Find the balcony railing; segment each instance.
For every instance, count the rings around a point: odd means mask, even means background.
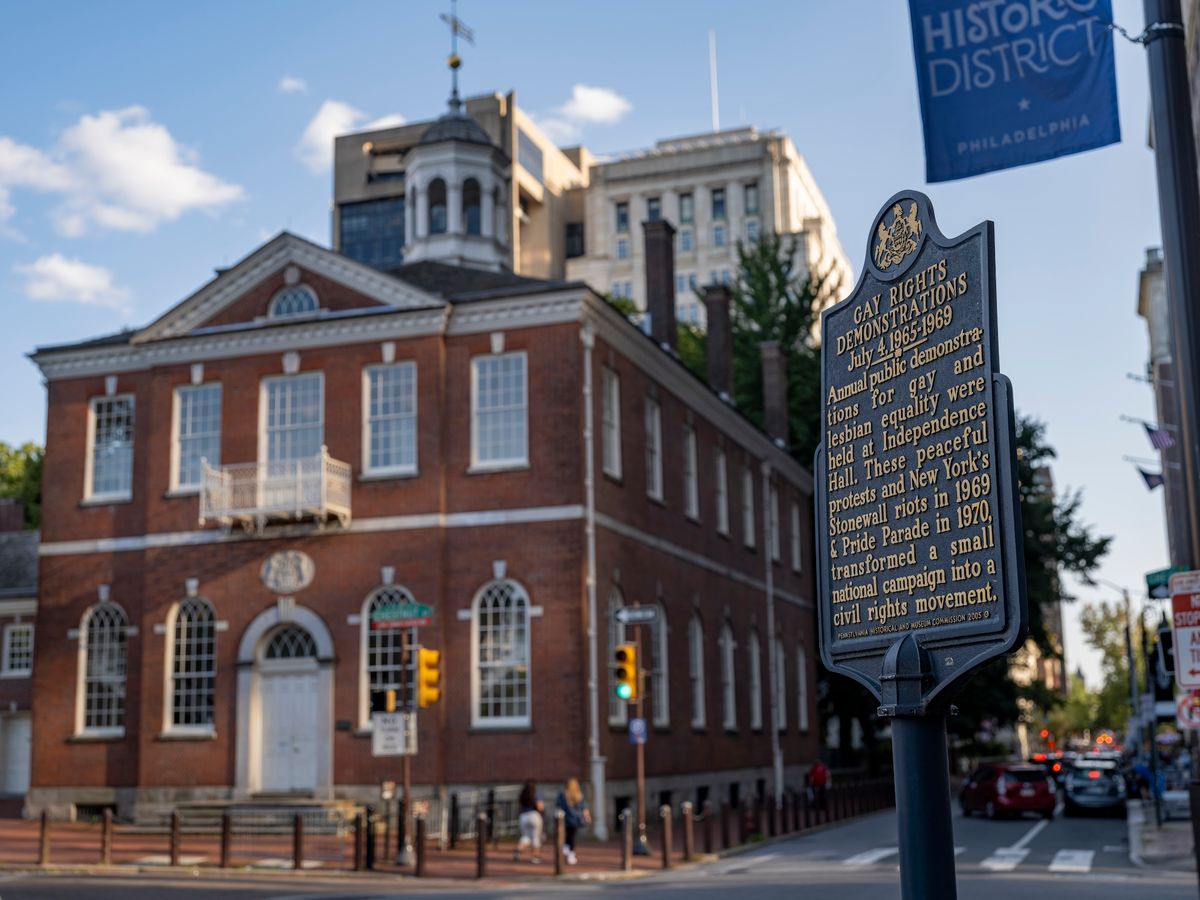
[[[303,459],[234,464],[213,467],[203,460],[199,523],[218,522],[225,526],[240,525],[248,530],[261,530],[269,523],[314,520],[323,524],[335,519],[345,528],[351,517],[351,465],[332,458],[323,446],[319,454]]]

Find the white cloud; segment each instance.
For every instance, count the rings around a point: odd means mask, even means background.
[[[568,101],[546,115],[537,118],[537,124],[550,140],[560,144],[578,140],[585,125],[609,125],[617,123],[633,109],[630,101],[608,88],[576,84]]]
[[[103,267],[87,264],[76,258],[67,258],[58,253],[41,257],[29,264],[15,266],[14,271],[26,277],[24,292],[30,299],[49,302],[72,302],[115,309],[126,315],[129,311],[129,292],[113,283],[112,273]]]
[[[51,213],[58,231],[66,236],[78,236],[94,225],[115,230],[148,232],[193,210],[214,211],[245,196],[242,189],[200,169],[196,153],[176,141],[165,126],[153,121],[145,107],[134,106],[81,117],[47,152],[0,135],[0,223],[13,215],[12,189],[21,188],[59,195],[63,203]]]
[[[383,128],[404,124],[405,118],[398,114],[391,114],[363,124],[367,117],[366,113],[338,100],[327,99],[322,104],[303,132],[296,148],[296,152],[302,163],[316,174],[327,172],[333,163],[334,137],[365,128]]]
[[[283,93],[306,93],[308,88],[307,83],[301,78],[285,74],[280,80],[278,84],[278,90]]]

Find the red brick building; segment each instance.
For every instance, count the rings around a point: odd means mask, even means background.
[[[535,281],[478,262],[501,236],[477,230],[478,210],[448,216],[414,187],[417,229],[433,231],[426,258],[385,274],[285,233],[256,250],[144,328],[33,353],[49,387],[29,814],[115,804],[124,815],[149,816],[181,801],[295,794],[317,798],[376,798],[380,781],[397,777],[398,760],[372,758],[368,691],[400,683],[399,631],[370,627],[385,605],[410,600],[433,608],[417,639],[442,651],[443,701],[419,714],[418,791],[576,776],[591,784],[599,824],[632,789],[634,759],[624,706],[611,698],[610,647],[625,637],[612,615],[623,604],[658,605],[661,623],[646,634],[649,796],[746,795],[799,781],[817,751],[810,474],[680,363],[669,345],[674,305],[670,225],[647,222],[648,294],[657,337],[647,336],[584,284]],[[430,260],[435,244],[451,240],[476,265],[472,268]],[[729,361],[716,358],[716,377],[728,379]],[[464,124],[439,140],[463,141]],[[478,197],[479,183],[450,198]]]
[[[0,500],[0,816],[20,816],[29,782],[31,747],[31,715],[32,677],[37,599],[38,532],[24,529],[24,507],[14,500]]]

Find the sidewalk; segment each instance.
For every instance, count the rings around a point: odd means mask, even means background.
[[[1131,860],[1134,865],[1179,871],[1195,871],[1195,864],[1192,827],[1191,821],[1173,820],[1164,822],[1161,828],[1156,828],[1153,819],[1153,814],[1142,802],[1134,801],[1127,804],[1127,820]]]

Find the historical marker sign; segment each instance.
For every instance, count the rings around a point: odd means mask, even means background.
[[[884,654],[907,635],[913,635],[923,656],[920,701],[927,705],[953,681],[1015,646],[1025,632],[1026,612],[1010,384],[998,373],[992,223],[986,222],[951,240],[938,231],[928,197],[908,190],[890,199],[872,225],[863,275],[850,297],[823,313],[823,441],[816,458],[821,651],[827,666],[857,679],[880,697]]]

